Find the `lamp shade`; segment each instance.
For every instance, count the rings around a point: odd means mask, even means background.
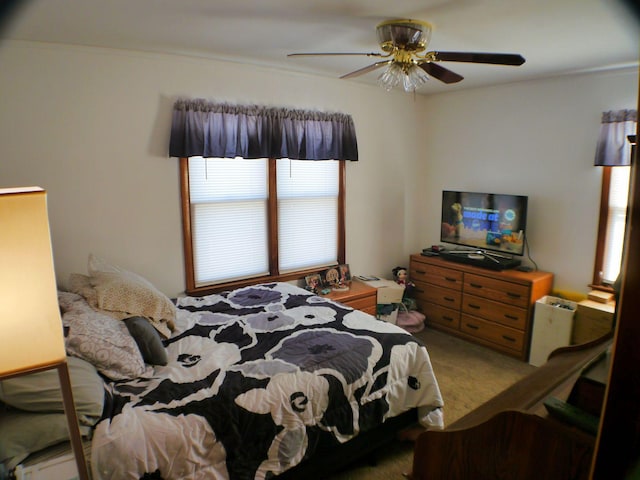
[[[2,343],[0,350],[0,377],[49,366],[66,360],[63,331],[58,302],[47,209],[47,193],[39,187],[0,189],[0,336]]]

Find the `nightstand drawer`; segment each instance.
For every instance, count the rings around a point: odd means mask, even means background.
[[[376,294],[363,298],[342,302],[346,305],[354,309],[360,310],[373,315],[376,315]]]
[[[376,315],[377,293],[377,289],[357,280],[352,281],[349,289],[344,291],[332,291],[323,297],[339,302],[352,308]]]

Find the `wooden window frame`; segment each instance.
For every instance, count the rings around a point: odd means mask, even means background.
[[[594,267],[592,283],[590,287],[594,289],[613,292],[613,287],[602,284],[601,273],[603,269],[605,245],[606,239],[609,210],[609,200],[611,176],[613,167],[603,167],[601,192],[599,216]]]
[[[280,274],[278,267],[278,233],[276,159],[272,158],[268,159],[268,185],[269,189],[268,206],[268,253],[270,274],[234,281],[201,286],[196,286],[195,277],[191,217],[191,208],[189,184],[188,157],[180,157],[180,180],[184,260],[185,264],[186,291],[187,295],[205,295],[263,282],[288,281],[300,279],[312,273],[317,273],[319,269],[308,269]],[[346,161],[339,160],[339,176],[337,246],[337,256],[339,264],[346,264],[346,229],[345,225],[346,195]]]

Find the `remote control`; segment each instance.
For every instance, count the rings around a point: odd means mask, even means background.
[[[554,397],[548,397],[543,403],[548,412],[553,416],[563,421],[571,424],[591,434],[596,435],[598,430],[599,419],[575,406]]]

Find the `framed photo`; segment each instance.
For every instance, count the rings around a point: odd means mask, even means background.
[[[322,272],[323,282],[325,286],[333,287],[338,285],[340,278],[340,274],[337,265],[336,267],[332,267]]]
[[[325,286],[334,287],[334,288],[340,286],[344,287],[349,285],[351,281],[351,276],[350,269],[348,264],[342,264],[332,267],[322,272],[323,282]]]
[[[323,287],[323,280],[321,274],[313,274],[305,277],[306,287],[309,291],[316,292]]]
[[[338,266],[339,276],[339,282],[345,284],[347,284],[352,280],[350,271],[349,266],[348,264],[342,264]]]

